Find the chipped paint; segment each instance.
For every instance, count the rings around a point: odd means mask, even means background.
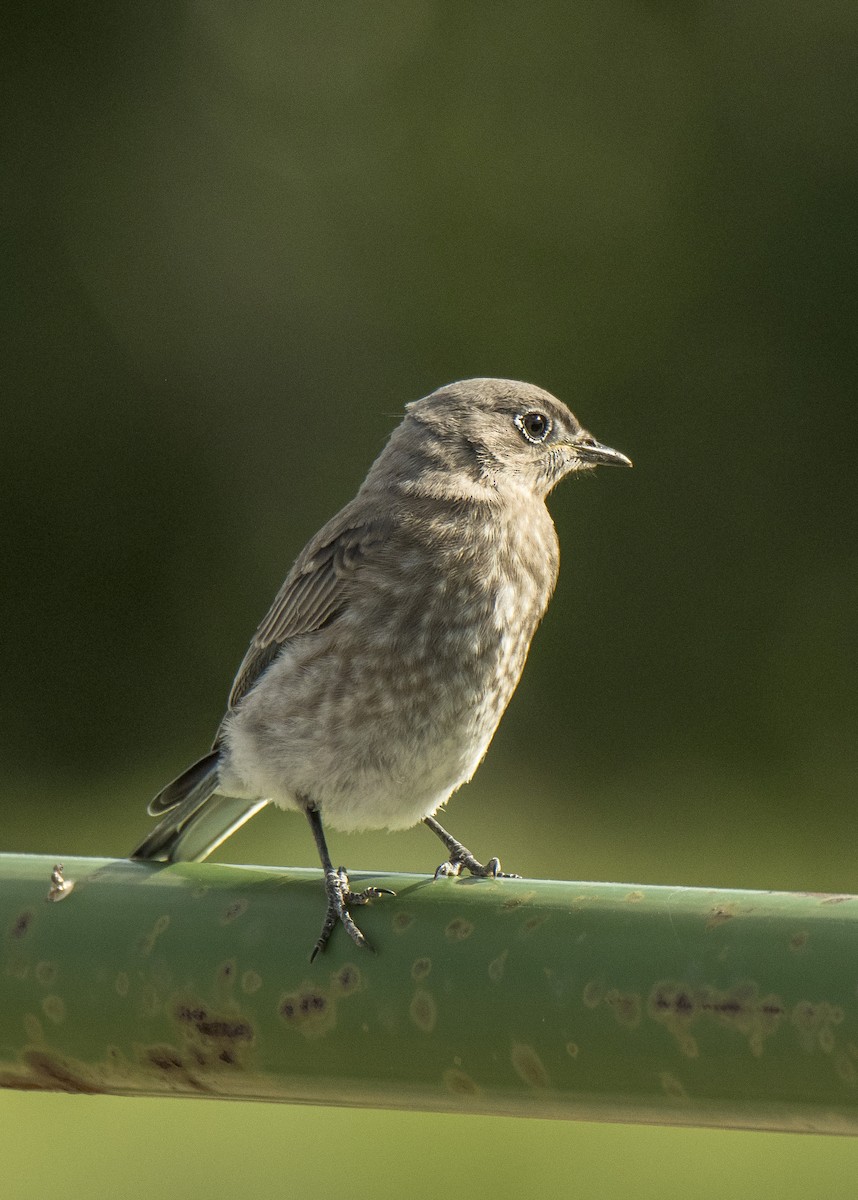
[[[30,910],[26,910],[19,913],[14,920],[10,929],[10,937],[15,940],[23,939],[29,932],[33,922],[35,914]]]
[[[794,1005],[790,1013],[790,1022],[797,1032],[801,1046],[808,1053],[818,1046],[824,1053],[831,1054],[837,1042],[833,1027],[842,1023],[844,1015],[843,1010],[840,1006],[834,1006],[825,1001],[812,1002],[808,1000],[802,1000]]]
[[[760,995],[758,984],[751,982],[742,982],[727,990],[721,990],[705,985],[692,986],[678,981],[662,981],[652,989],[648,1002],[648,1016],[664,1025],[676,1040],[681,1052],[692,1059],[699,1054],[699,1044],[690,1030],[699,1023],[711,1022],[731,1029],[747,1039],[752,1054],[757,1057],[762,1056],[765,1040],[775,1033],[784,1015],[781,998],[772,994]]]
[[[330,993],[315,982],[304,981],[297,990],[282,995],[278,1007],[279,1016],[288,1027],[295,1029],[308,1038],[319,1038],[329,1033],[336,1027],[337,1019],[336,1002]]]
[[[106,1051],[107,1060],[117,1072],[128,1072],[128,1065],[122,1052],[118,1046],[107,1044]]]
[[[640,1024],[642,1008],[641,998],[639,994],[634,992],[623,992],[613,987],[604,993],[604,1001],[613,1011],[618,1023],[627,1028],[634,1029]]]
[[[141,987],[139,1005],[141,1014],[145,1018],[152,1018],[158,1015],[162,1011],[163,1005],[161,995],[157,987],[149,982],[147,982]]]
[[[594,1009],[598,1007],[602,1000],[605,993],[605,984],[603,980],[593,979],[586,984],[583,990],[582,999],[585,1006],[590,1009]]]
[[[409,1016],[413,1024],[424,1033],[430,1033],[434,1030],[437,1019],[437,1007],[434,997],[428,990],[418,989],[414,994],[409,1007]]]
[[[443,1072],[443,1078],[444,1084],[448,1091],[455,1095],[462,1096],[476,1096],[480,1091],[478,1084],[466,1073],[459,1069],[448,1069]]]
[[[223,911],[220,916],[219,921],[220,925],[227,925],[233,923],[245,914],[249,907],[250,902],[245,898],[238,898],[231,902]]]
[[[142,1066],[153,1070],[158,1076],[165,1090],[190,1091],[202,1094],[210,1094],[212,1090],[201,1078],[201,1073],[205,1070],[221,1069],[225,1064],[217,1054],[210,1063],[204,1054],[198,1048],[181,1050],[174,1045],[157,1043],[139,1049],[139,1059]]]
[[[738,914],[739,909],[737,903],[722,903],[712,907],[709,912],[706,924],[706,929],[711,930],[735,918]]]
[[[41,1007],[46,1017],[55,1024],[60,1024],[65,1020],[66,1014],[66,1008],[65,1001],[58,995],[52,994],[45,997],[42,1001]]]
[[[38,962],[34,970],[34,976],[39,984],[46,987],[52,986],[55,982],[59,972],[56,962],[45,960]]]
[[[30,1042],[40,1043],[45,1040],[44,1030],[41,1022],[38,1017],[31,1013],[24,1014],[23,1024],[26,1035]]]
[[[689,1101],[689,1097],[685,1088],[679,1079],[672,1072],[664,1071],[659,1073],[659,1081],[663,1092],[672,1099],[685,1101]]]
[[[488,964],[488,974],[490,979],[494,982],[499,982],[503,979],[506,963],[509,953],[508,947],[499,955]]]
[[[460,916],[452,919],[445,928],[444,933],[448,941],[461,941],[465,940],[471,936],[474,930],[474,924],[466,918]]]
[[[540,1090],[549,1088],[551,1084],[549,1075],[541,1059],[533,1046],[525,1043],[514,1043],[511,1049],[510,1058],[514,1070],[521,1080],[532,1088]]]
[[[22,1053],[22,1062],[27,1071],[28,1083],[23,1085],[33,1090],[46,1090],[88,1094],[99,1094],[105,1090],[103,1086],[97,1083],[92,1072],[82,1063],[55,1053],[32,1048]]]
[[[243,992],[248,995],[253,995],[260,989],[263,981],[261,975],[256,971],[252,969],[248,969],[243,972],[241,979],[241,987]]]
[[[833,1066],[838,1077],[845,1083],[851,1085],[855,1085],[858,1080],[858,1072],[848,1052],[839,1049],[833,1056]]]
[[[201,1038],[211,1040],[244,1041],[253,1041],[253,1029],[249,1022],[232,1015],[215,1014],[201,1006],[191,1006],[179,1003],[175,1010],[175,1016],[180,1025],[193,1030]]]
[[[200,1069],[215,1071],[237,1066],[246,1068],[255,1040],[254,1026],[233,1006],[228,1009],[213,1009],[194,1000],[175,1000],[170,1006],[177,1042],[173,1044],[154,1043],[138,1048],[138,1057],[141,1062],[167,1074],[173,1082],[181,1081],[194,1090],[209,1090],[197,1079]],[[171,1079],[175,1073],[177,1080]]]
[[[164,914],[157,918],[148,934],[144,935],[139,944],[139,952],[142,957],[146,957],[151,954],[158,939],[169,927],[171,920],[170,915]]]
[[[235,959],[227,959],[218,966],[216,973],[216,981],[222,991],[231,989],[235,981],[237,970],[237,964]]]
[[[331,983],[332,991],[341,996],[350,996],[361,990],[363,986],[363,980],[361,972],[357,965],[353,963],[345,963],[335,972],[331,976]]]

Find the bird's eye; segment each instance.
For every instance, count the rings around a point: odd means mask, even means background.
[[[543,442],[550,433],[552,426],[551,420],[545,414],[534,410],[516,416],[514,420],[517,427],[525,438],[530,442],[536,444]]]

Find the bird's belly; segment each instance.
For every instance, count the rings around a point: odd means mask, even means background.
[[[366,655],[343,655],[341,629],[337,643],[327,646],[322,635],[314,652],[286,649],[265,675],[265,686],[250,693],[226,727],[222,789],[247,798],[267,798],[283,808],[301,807],[309,798],[318,806],[327,824],[342,830],[409,827],[436,810],[454,790],[471,777],[485,753],[522,670],[530,638],[520,633],[505,640],[489,627],[479,637],[444,647],[388,640]]]

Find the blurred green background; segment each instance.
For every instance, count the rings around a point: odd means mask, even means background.
[[[355,490],[407,401],[455,378],[486,374],[523,378],[555,391],[599,438],[630,454],[637,469],[562,486],[551,500],[564,554],[560,585],[519,689],[483,768],[447,811],[456,836],[526,875],[748,887],[856,891],[854,633],[858,586],[855,487],[858,279],[858,9],[845,2],[606,0],[595,6],[553,2],[177,0],[119,7],[97,1],[80,7],[12,6],[3,43],[4,202],[3,383],[0,447],[4,685],[0,702],[3,850],[122,856],[147,829],[147,797],[208,745],[247,641],[300,546]],[[79,1180],[95,1198],[153,1172],[162,1197],[217,1195],[236,1179],[263,1196],[336,1181],[385,1197],[436,1195],[466,1160],[474,1197],[527,1187],[645,1196],[722,1196],[729,1187],[760,1197],[851,1196],[858,1155],[852,1142],[156,1101],[0,1095],[0,1152],[15,1198]],[[434,838],[422,831],[332,838],[334,856],[356,867],[429,871],[439,859]],[[264,812],[224,848],[223,858],[304,865],[315,861],[308,833],[297,819]]]

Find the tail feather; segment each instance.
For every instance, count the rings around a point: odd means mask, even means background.
[[[161,791],[148,806],[151,815],[166,814],[132,854],[131,858],[161,861],[199,861],[211,854],[222,842],[266,804],[266,800],[248,801],[218,794],[218,753],[212,752],[189,768]]]
[[[219,753],[213,750],[188,768],[159,792],[150,802],[147,810],[150,815],[159,815],[179,806],[199,791],[201,803],[216,789],[218,778]]]

